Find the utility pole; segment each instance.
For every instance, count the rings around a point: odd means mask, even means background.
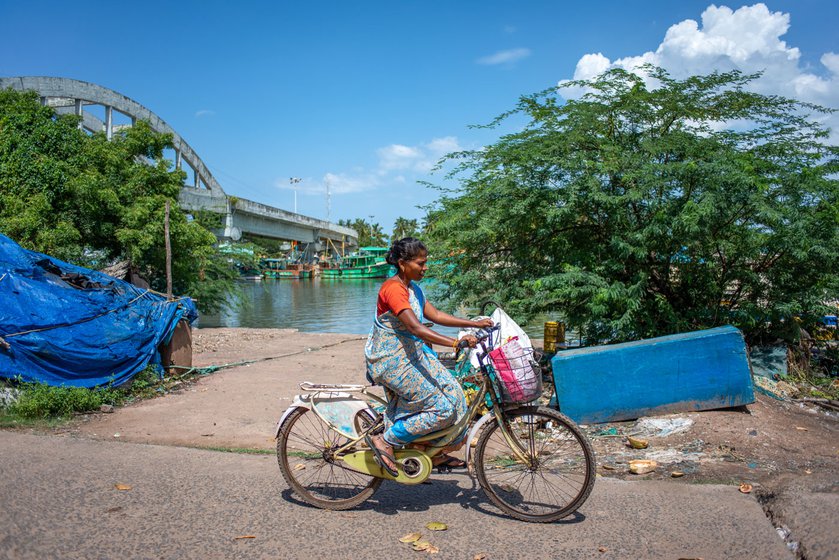
[[[330,187],[330,182],[328,178],[325,180],[326,190],[327,212],[327,218],[326,220],[328,224],[330,221],[331,210]]]
[[[298,213],[297,202],[297,188],[295,185],[301,182],[301,178],[296,177],[289,178],[290,183],[293,187],[294,197],[294,214]]]

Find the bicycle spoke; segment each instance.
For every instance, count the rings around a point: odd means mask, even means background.
[[[479,481],[495,504],[516,517],[530,521],[552,520],[566,515],[578,507],[587,498],[593,483],[593,460],[583,436],[576,437],[571,424],[558,413],[545,409],[521,409],[507,413],[506,432],[528,461],[522,460],[514,451],[499,425],[491,425],[480,437],[476,465]]]
[[[350,440],[333,430],[313,412],[307,409],[299,409],[290,416],[278,440],[278,458],[283,475],[298,495],[308,502],[318,506],[333,509],[345,509],[363,501],[378,487],[380,481],[371,476],[351,469],[343,464],[339,458],[330,458],[333,450],[349,444]]]

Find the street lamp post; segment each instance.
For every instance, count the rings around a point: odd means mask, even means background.
[[[294,195],[294,211],[295,215],[298,211],[297,206],[297,189],[294,185],[298,184],[301,180],[302,179],[296,177],[292,177],[290,178],[289,179],[290,183],[293,187]]]
[[[331,210],[330,187],[330,182],[328,176],[325,181],[326,191],[326,197],[327,213],[326,220],[329,224],[331,217]]]

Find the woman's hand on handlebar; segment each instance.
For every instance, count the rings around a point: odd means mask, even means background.
[[[499,328],[490,318],[481,319],[472,322],[476,328],[486,329],[484,333],[477,333],[482,335],[478,336],[472,334],[466,335],[458,340],[455,345],[456,351],[456,355],[460,353],[465,347],[475,348],[478,343],[488,338],[489,333]]]
[[[467,346],[471,348],[475,348],[477,344],[478,340],[476,336],[469,334],[471,335],[466,335],[459,339],[456,344],[456,347],[458,350],[465,349]]]
[[[472,321],[475,327],[480,328],[489,328],[493,326],[494,322],[489,318],[485,318],[473,321]]]

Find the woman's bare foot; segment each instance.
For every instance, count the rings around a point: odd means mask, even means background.
[[[395,459],[393,448],[383,437],[381,434],[372,437],[371,441],[373,445],[378,450],[382,460],[388,468],[393,471],[397,471],[397,466]]]
[[[432,465],[436,467],[439,466],[445,466],[451,468],[465,468],[467,464],[462,460],[453,456],[446,454],[440,454],[433,457],[432,461]]]

